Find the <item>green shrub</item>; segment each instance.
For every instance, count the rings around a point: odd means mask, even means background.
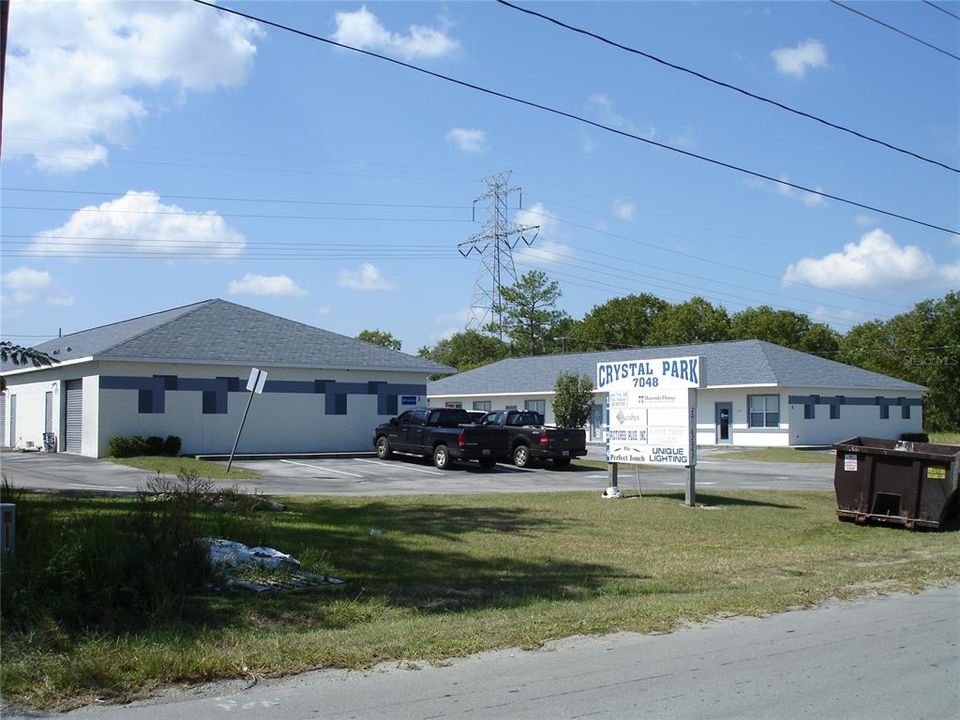
[[[109,453],[112,457],[121,458],[149,455],[154,456],[162,455],[179,456],[182,443],[181,438],[171,435],[164,439],[158,436],[151,436],[145,439],[140,436],[116,436],[110,439],[108,445]]]
[[[175,457],[179,455],[181,450],[182,442],[180,437],[171,435],[168,435],[163,444],[163,454],[168,456]]]
[[[139,436],[115,436],[109,441],[108,446],[111,456],[119,458],[137,456],[145,454],[146,444],[143,438]]]
[[[900,440],[904,441],[908,441],[928,443],[929,441],[929,435],[926,433],[904,433],[900,435]]]

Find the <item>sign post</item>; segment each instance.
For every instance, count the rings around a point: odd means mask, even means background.
[[[241,421],[233,448],[230,455],[227,468],[229,474],[245,421],[251,405],[254,394],[262,394],[268,373],[254,367],[251,370],[246,388],[250,393]]]
[[[692,506],[695,502],[697,388],[705,386],[703,358],[692,356],[644,360],[599,362],[597,366],[597,389],[608,393],[608,427],[607,460],[610,465],[609,474],[615,485],[616,463],[650,464],[682,467],[687,470],[685,503]]]

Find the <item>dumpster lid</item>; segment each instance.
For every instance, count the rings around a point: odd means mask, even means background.
[[[833,445],[838,452],[859,452],[867,454],[901,456],[949,463],[953,461],[960,462],[960,446],[936,443],[928,443],[857,436]]]

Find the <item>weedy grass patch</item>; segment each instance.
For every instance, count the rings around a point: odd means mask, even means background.
[[[713,453],[709,456],[711,460],[756,461],[794,463],[808,463],[831,464],[835,463],[835,454],[829,451],[817,450],[803,450],[795,448],[779,447],[765,448],[747,449]]]
[[[180,474],[189,474],[204,478],[215,479],[258,479],[262,476],[258,473],[253,471],[232,467],[228,473],[225,465],[219,463],[200,460],[190,457],[169,457],[157,455],[147,455],[119,458],[105,458],[113,463],[125,465],[150,472],[173,476]]]
[[[253,545],[267,545],[296,556],[306,571],[328,573],[347,581],[342,587],[259,594],[191,591],[166,616],[114,614],[81,622],[57,612],[48,597],[17,623],[7,621],[8,563],[4,563],[3,663],[0,674],[5,701],[61,709],[99,698],[122,701],[169,683],[191,684],[219,678],[276,676],[321,667],[364,668],[384,660],[421,659],[434,661],[502,647],[534,648],[551,638],[616,631],[666,631],[685,621],[706,621],[721,614],[763,614],[876,591],[913,590],[960,580],[960,547],[957,522],[939,533],[839,523],[833,493],[743,492],[698,494],[702,507],[684,507],[681,493],[652,493],[641,499],[602,501],[596,492],[370,498],[290,497],[286,512],[259,513],[228,511],[204,503],[195,514],[203,532]],[[138,512],[137,499],[29,496],[29,510],[65,527],[123,522]]]

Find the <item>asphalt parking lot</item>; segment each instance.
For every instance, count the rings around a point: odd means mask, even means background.
[[[439,471],[427,460],[399,456],[386,462],[366,454],[353,457],[240,460],[233,465],[261,473],[260,479],[220,481],[218,485],[278,496],[311,495],[381,496],[388,495],[581,491],[590,490],[602,492],[608,483],[606,470],[574,465],[561,469],[547,465],[522,468],[501,464],[487,471],[472,463],[456,465],[451,470]],[[0,463],[3,475],[14,487],[53,490],[135,493],[153,474],[110,462],[61,453],[3,453]],[[712,460],[706,452],[697,467],[697,493],[705,494],[725,489],[792,490],[833,490],[833,465]],[[644,468],[640,473],[621,468],[619,483],[625,494],[636,494],[638,478],[641,490],[683,490],[687,481],[684,469]]]

